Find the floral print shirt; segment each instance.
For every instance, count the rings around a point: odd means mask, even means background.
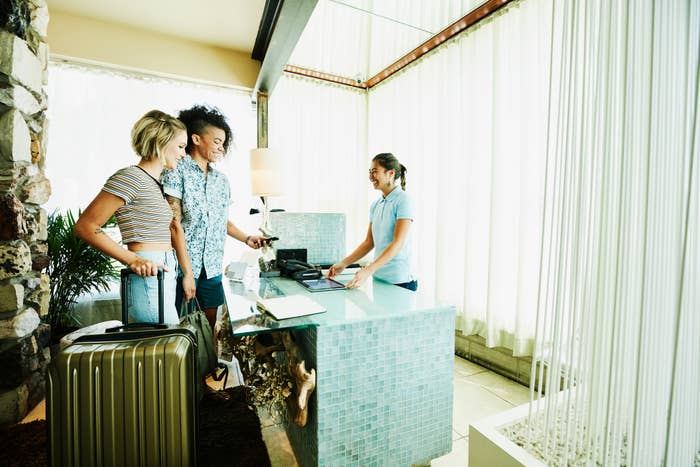
[[[182,225],[185,233],[186,243],[192,266],[194,277],[198,278],[203,267],[208,279],[222,274],[224,248],[227,232],[228,208],[231,203],[229,182],[226,175],[209,165],[207,175],[188,154],[177,165],[175,170],[164,169],[161,179],[165,194],[181,199],[182,211]]]

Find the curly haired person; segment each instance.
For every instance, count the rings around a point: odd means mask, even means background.
[[[175,169],[165,171],[162,180],[166,197],[184,230],[184,235],[192,266],[193,276],[187,276],[187,271],[181,270],[178,279],[175,307],[181,310],[183,295],[187,298],[187,287],[193,281],[196,288],[196,296],[213,330],[215,324],[218,307],[224,303],[222,279],[224,246],[227,235],[236,239],[255,249],[260,248],[265,241],[262,236],[248,235],[227,218],[231,202],[229,182],[226,175],[211,165],[227,154],[233,135],[226,118],[217,108],[200,105],[195,105],[180,112],[178,117],[187,127],[187,155]]]

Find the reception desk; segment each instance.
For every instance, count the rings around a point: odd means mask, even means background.
[[[316,368],[317,386],[309,402],[308,422],[304,428],[289,423],[287,433],[300,466],[376,465],[407,466],[428,462],[451,451],[452,437],[454,340],[455,311],[453,306],[437,303],[425,295],[379,281],[369,281],[360,289],[311,293],[290,279],[268,278],[245,286],[238,282],[225,283],[226,295],[234,335],[238,336],[286,330],[291,331],[307,362],[306,368]],[[325,313],[279,321],[254,313],[250,306],[258,295],[263,298],[304,293],[327,309]],[[341,282],[347,282],[352,276],[341,277]]]

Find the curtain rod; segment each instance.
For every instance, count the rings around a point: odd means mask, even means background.
[[[173,74],[114,64],[76,57],[57,54],[50,54],[49,62],[74,66],[97,69],[112,72],[127,74],[139,77],[161,79],[204,86],[222,88],[236,91],[248,94],[252,94],[252,88],[234,85]]]
[[[348,86],[361,89],[367,89],[366,83],[359,80],[354,80],[350,78],[301,67],[292,65],[285,65],[284,72],[334,83]]]
[[[368,88],[373,87],[408,65],[473,25],[485,19],[514,0],[489,0],[466,15],[417,47],[386,68],[375,75],[366,82]]]

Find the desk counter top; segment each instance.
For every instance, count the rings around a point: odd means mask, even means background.
[[[439,304],[425,293],[412,291],[377,280],[368,280],[361,288],[319,292],[310,292],[293,280],[285,278],[261,278],[246,284],[229,280],[225,281],[224,288],[234,335],[242,336],[286,329],[298,329],[314,326],[336,326],[368,320],[377,320],[407,316],[418,312],[449,307],[449,305]],[[323,313],[296,318],[278,320],[259,313],[255,310],[255,301],[259,298],[270,298],[290,295],[305,295],[324,307],[327,311]],[[347,283],[353,276],[338,276],[339,282]]]

